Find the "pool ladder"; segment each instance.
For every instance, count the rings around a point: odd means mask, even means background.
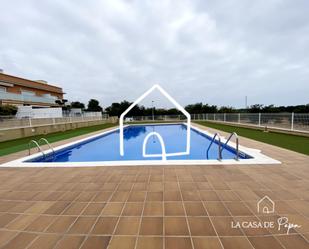
[[[31,146],[29,146],[33,143],[38,148],[39,152],[41,152],[45,159],[46,155],[42,149],[40,145],[41,140],[42,141],[46,143],[49,147],[53,154],[53,159],[55,156],[55,152],[53,148],[50,144],[47,139],[43,138],[40,138],[38,141],[38,142],[35,140],[31,140],[28,144],[28,155],[31,155]]]
[[[212,139],[210,144],[209,145],[206,153],[207,155],[207,160],[209,157],[209,151],[216,138],[217,136],[218,138],[218,160],[221,161],[222,159],[222,152],[225,147],[226,149],[226,147],[228,143],[231,139],[233,137],[235,137],[236,141],[236,155],[235,160],[239,160],[239,139],[237,133],[234,132],[230,134],[223,147],[222,149],[221,141],[221,137],[219,133],[215,133]]]

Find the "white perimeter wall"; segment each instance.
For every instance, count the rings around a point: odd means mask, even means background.
[[[18,106],[18,111],[16,115],[17,118],[29,117],[32,118],[58,118],[62,117],[62,108],[42,108],[32,109],[32,106]]]

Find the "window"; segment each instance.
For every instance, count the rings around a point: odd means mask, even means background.
[[[35,94],[35,92],[26,90],[21,90],[21,94],[27,96],[34,96]]]
[[[6,87],[0,86],[0,92],[6,92]]]

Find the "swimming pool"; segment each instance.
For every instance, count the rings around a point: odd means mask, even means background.
[[[120,156],[119,145],[119,128],[114,129],[71,143],[57,147],[53,151],[49,150],[43,153],[38,153],[5,164],[2,166],[19,166],[23,167],[48,166],[84,166],[135,165],[186,164],[197,164],[236,163],[257,163],[269,158],[261,154],[259,150],[249,149],[241,146],[239,152],[239,160],[235,160],[236,156],[235,144],[232,142],[225,146],[225,139],[221,140],[222,156],[222,160],[218,161],[218,145],[219,141],[215,139],[207,154],[207,149],[212,140],[213,135],[206,131],[202,130],[197,127],[191,126],[190,133],[190,150],[187,155],[171,156],[166,156],[166,161],[162,161],[162,144],[158,136],[152,135],[154,133],[159,134],[162,138],[167,155],[180,152],[186,150],[187,126],[182,124],[154,124],[128,125],[124,127],[124,155]],[[152,157],[153,153],[160,156]],[[146,149],[143,155],[143,145]],[[147,138],[145,144],[144,143],[146,136]],[[148,157],[144,157],[146,153]],[[269,160],[265,160],[270,164]]]

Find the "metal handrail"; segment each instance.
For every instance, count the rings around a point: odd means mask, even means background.
[[[224,145],[223,149],[224,149],[232,137],[235,136],[236,142],[236,158],[234,159],[239,160],[239,140],[238,136],[236,132],[232,132],[234,133],[231,133]]]
[[[218,160],[222,161],[220,160],[222,160],[222,155],[221,142],[221,138],[219,133],[215,133],[212,139],[210,144],[209,145],[206,154],[207,152],[207,160],[209,157],[209,151],[212,145],[215,140],[216,137],[218,137]]]
[[[37,141],[33,140],[31,140],[28,144],[28,155],[31,155],[31,147],[30,146],[33,142],[35,144],[38,149],[43,155],[45,158],[45,154],[40,146]]]
[[[53,154],[53,158],[55,156],[55,152],[53,148],[50,144],[46,138],[41,138],[38,140],[38,144],[41,142],[39,141],[44,141],[49,147]]]

